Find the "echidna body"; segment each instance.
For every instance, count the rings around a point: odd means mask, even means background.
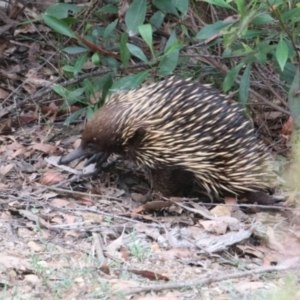
[[[210,194],[225,195],[229,193],[238,195],[247,191],[260,191],[265,189],[269,186],[268,178],[271,172],[269,155],[265,150],[265,146],[255,133],[251,123],[236,103],[212,88],[189,80],[184,80],[173,77],[160,82],[135,90],[118,92],[112,95],[103,107],[98,110],[88,123],[83,133],[81,146],[73,152],[62,158],[60,163],[65,163],[84,155],[89,156],[99,152],[106,153],[117,153],[143,167],[148,175],[153,188],[169,196],[177,196],[183,187],[191,187],[193,182]]]

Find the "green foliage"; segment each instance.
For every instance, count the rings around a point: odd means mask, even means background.
[[[82,114],[90,115],[104,103],[107,94],[117,90],[136,88],[150,76],[164,77],[176,73],[187,77],[205,74],[209,81],[221,86],[226,93],[233,89],[238,89],[239,100],[244,107],[248,104],[249,91],[252,86],[253,69],[259,65],[270,68],[270,72],[280,78],[281,90],[286,91],[286,98],[296,120],[300,119],[299,96],[299,79],[300,59],[299,46],[300,27],[300,6],[298,1],[268,0],[262,2],[254,0],[211,0],[199,1],[177,0],[154,0],[150,3],[145,0],[132,0],[128,7],[122,10],[118,5],[118,1],[114,1],[110,4],[97,8],[95,13],[86,20],[83,20],[89,9],[70,4],[56,4],[47,9],[43,17],[44,22],[61,37],[66,37],[67,44],[62,49],[62,70],[68,79],[87,73],[86,64],[108,70],[109,74],[67,87],[54,86],[53,90],[64,98],[66,107],[81,102],[82,109],[75,112],[67,121],[70,122]],[[224,68],[220,68],[215,64],[200,59],[189,68],[189,59],[186,50],[190,48],[201,57],[203,45],[207,52],[213,56],[217,51],[228,71],[224,73]],[[212,8],[214,12],[214,22],[201,21],[202,7],[205,3],[207,11]],[[102,95],[96,104],[89,101],[90,97],[96,95],[100,90]],[[115,80],[122,70],[127,70],[129,67],[132,71],[119,80]],[[200,20],[197,24],[191,21],[191,17]],[[143,69],[135,68],[135,64],[141,65]],[[163,44],[161,37],[165,39]],[[84,108],[88,104],[88,109]]]
[[[127,31],[129,35],[129,36],[133,36],[137,34],[138,32],[138,27],[143,24],[146,16],[146,9],[147,1],[145,0],[133,0],[127,11],[125,18],[125,22],[127,27]]]
[[[291,69],[289,62],[298,66],[298,71],[300,67],[299,51],[296,49],[295,45],[299,44],[299,31],[300,10],[296,1],[269,1],[263,2],[238,0],[230,1],[231,5],[222,0],[207,0],[208,3],[237,11],[239,15],[237,20],[220,21],[207,25],[200,30],[196,36],[197,39],[203,40],[208,39],[214,35],[221,34],[222,36],[217,42],[223,46],[224,53],[230,53],[231,56],[242,56],[242,59],[237,64],[232,66],[225,78],[223,84],[223,90],[226,92],[233,87],[234,82],[239,83],[239,98],[243,105],[245,105],[249,97],[250,78],[251,64],[257,63],[262,65],[271,64],[278,73],[283,81],[287,85],[296,80],[297,75],[296,72],[297,68]],[[243,69],[244,66],[245,69],[240,77],[239,74]],[[215,44],[211,43],[210,47],[214,48]],[[298,117],[300,114],[299,109],[297,111]]]
[[[288,101],[292,117],[297,127],[298,130],[300,126],[300,72],[299,68],[296,72],[294,79],[290,87],[290,89],[288,95]]]

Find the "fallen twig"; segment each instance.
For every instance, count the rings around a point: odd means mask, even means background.
[[[201,280],[192,281],[188,282],[174,283],[148,285],[143,287],[120,290],[114,293],[114,295],[130,295],[139,293],[144,292],[154,291],[156,292],[171,289],[192,288],[192,287],[208,285],[214,282],[218,282],[230,279],[238,278],[242,278],[247,276],[251,276],[257,274],[272,272],[285,271],[300,268],[300,257],[295,258],[287,261],[277,266],[263,267],[247,271],[237,272],[230,274],[219,275],[217,276],[214,274],[209,275],[208,277]]]

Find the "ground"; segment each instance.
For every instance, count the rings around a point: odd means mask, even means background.
[[[93,107],[103,94],[96,94],[97,101],[93,97],[62,109],[64,92],[69,95],[78,91],[76,84],[107,74],[112,70],[101,65],[96,69],[90,58],[84,64],[60,53],[65,46],[77,46],[79,42],[62,36],[70,31],[55,24],[58,34],[44,24],[40,15],[55,1],[28,1],[26,8],[16,1],[9,1],[11,6],[5,11],[0,4],[0,192],[0,299],[84,299],[185,300],[266,299],[287,300],[300,299],[300,248],[299,195],[297,191],[299,176],[298,164],[294,164],[295,172],[284,178],[280,176],[277,192],[283,199],[280,207],[239,206],[234,199],[227,198],[223,203],[206,205],[195,199],[166,198],[151,192],[142,171],[127,162],[111,156],[107,168],[95,176],[82,176],[83,162],[62,166],[57,164],[57,159],[78,146],[85,118],[73,119],[72,127],[63,125],[70,115],[88,105]],[[260,129],[265,140],[276,155],[289,158],[292,120],[276,103],[283,102],[287,108],[285,95],[274,72],[266,72],[268,64],[251,77],[251,89],[261,96],[254,100],[254,124]],[[101,1],[80,1],[86,4],[84,13],[79,16],[84,24],[80,29],[105,23],[106,31],[116,16],[109,13],[101,19],[93,14]],[[149,69],[149,77],[157,75],[153,66],[142,64],[131,55],[128,69],[121,64],[119,78],[129,78],[128,74]],[[211,64],[212,74],[218,68],[227,70],[220,59],[222,53],[213,56],[204,54],[204,73],[198,78],[211,82],[207,67]],[[166,31],[177,19],[171,16],[154,36],[156,48],[166,43]],[[200,68],[197,47],[191,48],[182,54],[189,54],[195,61],[180,73]],[[193,10],[189,9],[186,26],[191,26],[195,32],[199,31],[198,24],[204,24]],[[61,89],[53,93],[50,86],[57,82],[61,83]],[[114,51],[105,51],[105,56],[119,57]],[[261,105],[261,98],[272,106]],[[122,18],[122,7],[119,7],[118,17]],[[66,17],[72,18],[72,13],[66,10]],[[288,190],[282,183],[292,183]],[[127,1],[121,1],[126,11]],[[74,78],[67,77],[74,70]],[[267,98],[275,93],[276,99]],[[264,77],[255,80],[257,74]]]
[[[79,133],[71,135],[60,126],[27,125],[10,134],[0,136],[1,169],[0,198],[1,209],[0,228],[1,251],[0,264],[1,299],[145,299],[205,299],[300,299],[299,288],[299,268],[293,269],[299,262],[300,252],[299,217],[286,204],[283,209],[266,208],[245,213],[238,208],[221,204],[207,208],[196,201],[184,199],[165,199],[159,195],[154,195],[154,201],[147,200],[149,189],[141,171],[128,163],[116,159],[114,166],[96,176],[83,177],[72,174],[83,168],[83,162],[77,165],[65,166],[54,165],[57,157],[79,144]],[[287,270],[280,269],[283,262],[288,264]],[[157,285],[155,289],[147,290],[148,285]],[[147,288],[139,293],[138,287]],[[234,278],[226,279],[231,273]],[[233,200],[227,199],[228,205]]]

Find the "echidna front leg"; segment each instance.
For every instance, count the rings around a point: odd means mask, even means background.
[[[100,153],[95,154],[88,158],[88,159],[84,166],[86,166],[93,163],[96,163],[96,168],[99,169],[100,169],[102,164],[107,161],[108,158],[110,154],[106,153],[98,152]]]
[[[243,198],[245,198],[249,204],[250,202],[251,204],[256,203],[259,205],[273,205],[276,203],[276,199],[264,191],[259,191],[253,192],[249,191],[239,195],[238,199],[240,200]]]
[[[160,167],[162,168],[148,169],[146,170],[146,174],[150,182],[152,188],[156,191],[162,193],[163,196],[170,197],[188,197],[192,194],[194,186],[194,177],[192,173],[181,169],[182,168],[175,168],[165,167],[167,168]]]

